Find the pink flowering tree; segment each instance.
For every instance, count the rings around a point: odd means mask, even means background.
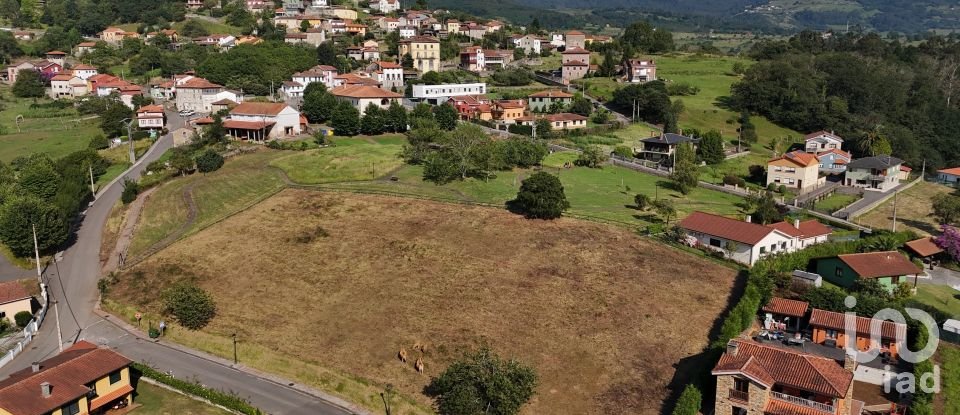
[[[945,250],[953,260],[960,260],[960,229],[949,225],[943,224],[945,225],[941,225],[941,235],[935,238],[934,239],[935,244]]]

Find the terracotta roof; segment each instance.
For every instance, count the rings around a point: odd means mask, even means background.
[[[490,101],[486,96],[478,95],[463,95],[459,96],[452,96],[449,100],[454,102],[454,104],[477,105],[486,103]]]
[[[771,160],[767,163],[776,161],[783,160],[789,161],[802,167],[808,167],[813,165],[817,165],[819,161],[816,155],[808,153],[801,151],[794,151],[785,154],[778,158]]]
[[[955,175],[960,176],[960,167],[953,167],[955,168],[942,169],[937,171],[938,173],[942,173],[951,175]]]
[[[11,413],[21,415],[40,415],[48,413],[88,393],[86,385],[124,367],[128,366],[133,362],[123,356],[108,349],[99,348],[95,345],[86,341],[81,340],[55,357],[40,362],[40,371],[34,374],[31,367],[14,373],[0,383],[0,407]],[[45,381],[52,386],[50,397],[42,398],[40,386]]]
[[[389,62],[381,61],[376,63],[380,68],[385,69],[401,69],[402,65],[393,62]]]
[[[75,66],[74,65],[73,70],[96,70],[96,67],[89,65],[83,64],[79,64]]]
[[[203,78],[195,77],[179,85],[178,84],[178,88],[189,89],[203,89],[222,88],[222,86],[211,82]]]
[[[401,40],[400,43],[439,43],[439,40],[433,37],[427,36],[414,36],[409,38]]]
[[[211,105],[221,105],[234,106],[238,105],[238,103],[232,100],[225,98],[211,103]]]
[[[569,48],[567,49],[563,52],[560,54],[590,54],[590,51],[587,50],[582,48],[576,47],[572,47],[574,48]]]
[[[830,397],[844,398],[853,379],[853,373],[846,370],[832,359],[760,344],[747,340],[732,340],[737,349],[736,357],[725,352],[713,370],[713,375],[735,373],[741,373],[769,386],[773,383],[781,385],[805,390]]]
[[[45,55],[56,55],[63,56],[67,55],[66,53],[58,50],[53,50],[55,51],[50,51],[45,53]]]
[[[818,158],[819,157],[823,155],[832,153],[835,154],[845,157],[848,159],[852,158],[850,153],[837,149],[831,149],[817,153]]]
[[[508,100],[499,100],[495,102],[497,106],[506,109],[518,109],[526,107],[524,101]]]
[[[546,114],[545,118],[552,122],[565,121],[584,121],[588,119],[587,117],[578,114],[570,113],[560,113],[547,115]]]
[[[164,111],[162,106],[160,105],[147,105],[138,109],[138,113],[156,112],[160,112],[161,113]]]
[[[345,85],[333,89],[329,92],[335,96],[358,98],[402,98],[402,95],[391,91],[376,87],[364,85]]]
[[[882,252],[873,252],[852,254],[838,255],[838,258],[846,264],[862,278],[876,278],[909,275],[914,275],[923,271],[903,255],[896,251],[884,251]]]
[[[558,90],[546,90],[531,94],[527,97],[534,98],[544,97],[547,98],[572,98],[573,94]]]
[[[89,405],[91,411],[97,410],[110,403],[134,391],[133,387],[128,384],[121,387],[114,391],[101,396],[98,396],[90,401]]]
[[[804,136],[805,141],[822,136],[824,136],[843,142],[844,140],[840,137],[836,135],[832,132],[822,130],[812,133],[808,134]]]
[[[50,78],[50,81],[68,81],[73,78],[73,77],[72,73],[68,72],[62,72]]]
[[[703,212],[695,211],[681,221],[679,225],[681,228],[751,245],[755,245],[776,229],[761,225]]]
[[[352,73],[348,73],[346,74],[339,75],[334,78],[336,79],[343,80],[344,86],[352,86],[361,85],[375,87],[377,87],[381,84],[378,80],[370,77],[362,76]]]
[[[872,334],[871,326],[875,323],[880,325],[880,334],[883,339],[898,340],[906,340],[907,327],[905,324],[895,323],[891,321],[879,320],[860,316],[856,316],[856,325],[855,330],[858,336],[864,337],[868,337]],[[834,312],[813,308],[809,323],[809,325],[839,331],[846,331],[846,315],[843,313]]]
[[[573,35],[585,35],[584,33],[579,31],[573,30],[566,32],[567,37],[568,36]]]
[[[788,299],[777,297],[773,297],[762,309],[763,311],[777,314],[801,318],[805,316],[809,307],[809,303],[802,301]]]
[[[907,242],[905,245],[911,250],[921,257],[926,257],[938,254],[944,252],[934,241],[932,237],[927,237]]]
[[[289,107],[287,104],[283,103],[255,102],[243,102],[233,108],[230,112],[231,115],[258,115],[275,116]]]
[[[795,227],[794,224],[785,221],[767,225],[769,226],[791,236],[804,239],[831,234],[833,230],[815,219],[799,222],[799,228]]]
[[[223,121],[224,128],[240,129],[247,130],[261,130],[276,123],[272,121],[246,121],[232,120],[228,119]]]
[[[16,280],[0,283],[0,304],[6,304],[12,302],[21,300],[32,297],[32,296],[26,286],[24,280]]]
[[[900,171],[905,172],[911,172],[912,170],[913,169],[909,167],[904,165],[901,165],[899,169]]]
[[[763,415],[825,415],[825,413],[817,409],[807,406],[792,403],[776,399],[768,399],[767,403],[763,410]]]
[[[92,47],[96,46],[96,42],[82,42],[77,45],[79,47]]]

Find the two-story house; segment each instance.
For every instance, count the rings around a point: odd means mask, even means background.
[[[573,30],[566,32],[564,39],[564,44],[567,49],[582,49],[586,47],[586,35],[582,32]]]
[[[789,189],[795,189],[802,193],[813,189],[825,183],[825,178],[819,176],[819,160],[816,155],[798,151],[793,151],[767,162],[767,185],[773,184],[777,186],[784,186]]]
[[[625,59],[623,65],[624,81],[630,83],[643,83],[656,80],[656,70],[657,68],[654,60],[634,59]]]
[[[863,401],[853,400],[854,372],[857,363],[849,356],[842,365],[835,360],[739,338],[730,340],[724,353],[711,372],[716,379],[716,396],[713,414],[721,415],[860,415],[864,405]]]
[[[530,110],[534,112],[545,112],[549,111],[556,105],[557,105],[564,109],[569,107],[572,101],[573,96],[574,95],[560,90],[546,90],[538,92],[529,95],[527,100]]]
[[[399,90],[404,87],[404,75],[402,65],[393,62],[377,61],[368,66],[367,70],[375,75],[377,80],[384,89]]]
[[[572,47],[568,45],[564,52],[562,52],[561,63],[561,77],[564,83],[568,83],[573,80],[584,78],[589,73],[590,59],[590,52],[582,47]]]
[[[460,57],[460,67],[469,71],[482,71],[486,70],[485,54],[483,48],[479,46],[470,46],[461,50]]]
[[[900,168],[903,161],[895,157],[887,155],[881,155],[879,156],[867,157],[854,160],[847,164],[844,181],[847,186],[857,187],[872,191],[886,192],[895,188],[900,185]]]
[[[448,102],[456,109],[459,115],[462,120],[478,119],[488,121],[493,120],[492,101],[484,95],[467,95],[465,96],[455,96],[450,98]]]
[[[160,105],[147,105],[138,109],[136,117],[137,117],[138,125],[140,129],[149,130],[162,130],[165,126],[165,116],[163,107]]]
[[[665,164],[672,165],[672,161],[678,146],[684,143],[690,143],[695,149],[700,139],[672,133],[663,133],[658,136],[650,137],[641,140],[642,148],[634,148],[634,153],[639,155],[642,159],[659,162],[664,162]]]
[[[818,259],[816,266],[817,273],[821,275],[825,280],[845,288],[851,288],[859,279],[876,279],[880,285],[891,291],[901,283],[909,282],[910,277],[914,276],[914,285],[919,274],[923,273],[923,270],[897,251],[884,251],[839,255],[835,257]]]
[[[832,132],[822,131],[807,134],[804,138],[804,148],[807,153],[816,154],[833,149],[841,151],[844,140]]]
[[[817,159],[818,157],[820,171],[827,174],[837,174],[845,172],[848,164],[852,161],[852,157],[850,153],[837,149],[829,149],[829,150],[816,153]]]
[[[494,120],[504,124],[511,124],[515,123],[526,114],[526,103],[522,100],[495,100],[492,110]]]
[[[213,83],[203,78],[195,77],[183,83],[176,85],[176,108],[179,110],[191,110],[199,112],[211,112],[212,108],[212,103],[225,98],[230,99],[236,102],[242,101],[242,98],[231,92],[226,90],[223,86]]]
[[[81,340],[54,357],[34,364],[30,367],[14,373],[0,383],[0,413],[22,415],[56,415],[101,413],[120,402],[133,403],[134,390],[130,370],[131,360],[107,348],[100,348],[89,342]]]
[[[531,34],[527,34],[525,35],[515,35],[512,40],[515,48],[523,49],[528,56],[532,53],[538,55],[542,53],[542,39],[535,35]]]
[[[850,328],[852,336],[848,336],[847,314],[817,309],[815,307],[810,314],[809,325],[812,332],[812,339],[813,343],[839,348],[851,348],[863,352],[871,350],[886,354],[890,357],[895,359],[899,353],[899,346],[906,342],[907,325],[901,323],[858,316],[855,317]],[[871,333],[877,333],[878,342],[871,339]]]
[[[376,10],[380,11],[382,13],[386,14],[398,11],[400,10],[400,0],[375,0],[370,2],[370,8]]]
[[[398,44],[399,56],[409,55],[413,61],[413,67],[422,73],[440,70],[440,46],[438,38],[423,36],[415,36],[408,39],[402,39]]]

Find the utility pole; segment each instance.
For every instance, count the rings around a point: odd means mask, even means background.
[[[38,282],[42,284],[42,273],[41,269],[40,260],[36,230],[35,224],[32,224],[33,238],[35,249],[35,257],[37,272]]]
[[[893,218],[892,225],[892,232],[896,232],[897,222],[897,204],[899,192],[895,190],[893,208],[892,220]]]
[[[136,158],[133,139],[132,134],[132,119],[126,119],[127,123],[127,127],[129,147],[129,155],[130,163],[132,164],[136,162]]]
[[[96,193],[94,181],[92,170],[92,166],[88,166],[89,172],[90,181],[91,191],[95,198],[96,194]]]
[[[234,365],[238,364],[237,345],[236,333],[232,334],[233,345]]]
[[[59,316],[59,312],[58,301],[54,301],[55,310],[55,314],[57,325],[58,342],[59,352],[62,353],[63,351],[63,343],[62,334]]]

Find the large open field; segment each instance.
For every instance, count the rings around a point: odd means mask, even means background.
[[[429,402],[420,392],[429,379],[396,360],[397,349],[424,343],[426,375],[436,375],[462,352],[484,345],[535,367],[542,381],[536,396],[523,413],[658,414],[669,392],[666,385],[702,370],[692,358],[703,350],[715,321],[727,304],[736,271],[637,236],[628,229],[565,218],[554,221],[530,221],[501,209],[450,204],[401,198],[290,189],[172,245],[121,275],[109,298],[154,313],[160,309],[156,294],[177,280],[192,279],[211,292],[218,304],[218,316],[200,334],[171,329],[171,339],[221,355],[230,353],[228,336],[235,332],[242,343],[240,362],[299,379],[374,408],[378,403],[377,389],[390,382],[415,401],[400,413],[420,413]]]
[[[944,193],[948,193],[955,190],[947,186],[928,182],[921,182],[911,188],[901,192],[897,198],[897,230],[910,229],[923,235],[939,233],[939,225],[932,215],[932,200],[934,196]],[[880,229],[890,229],[892,224],[894,200],[892,199],[856,219],[858,223]]]
[[[7,134],[0,133],[0,162],[8,162],[19,156],[23,156],[35,153],[44,153],[55,159],[80,149],[86,148],[91,137],[101,133],[97,119],[82,120],[74,109],[54,110],[29,108],[34,100],[14,98],[6,86],[0,89],[0,129]],[[19,133],[16,123],[17,116],[23,116]],[[36,99],[38,103],[49,102],[49,99]]]

